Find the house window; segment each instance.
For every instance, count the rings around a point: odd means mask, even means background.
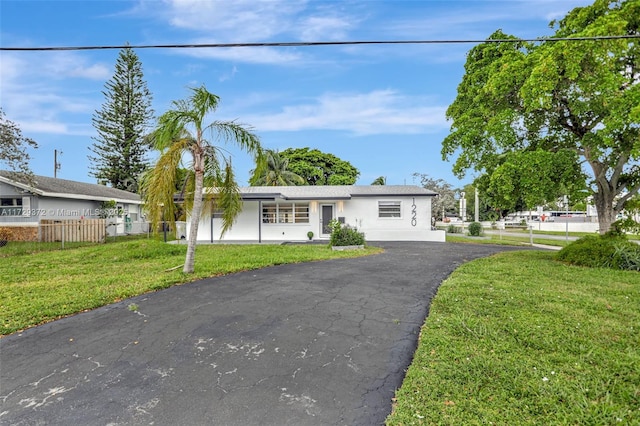
[[[378,218],[401,218],[401,201],[378,201]]]
[[[295,223],[309,223],[309,205],[307,204],[295,204]]]
[[[288,203],[286,204],[278,204],[278,223],[294,223],[293,208],[293,203]]]
[[[280,223],[284,224],[303,223],[309,223],[309,203],[263,203],[262,208],[262,219],[263,223]]]
[[[21,216],[23,213],[22,208],[23,202],[22,198],[6,198],[2,197],[4,198],[0,198],[0,216]]]
[[[264,203],[262,207],[262,213],[263,223],[276,223],[277,211],[277,205],[274,203]]]

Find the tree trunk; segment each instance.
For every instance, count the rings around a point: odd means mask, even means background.
[[[190,220],[190,229],[187,250],[183,272],[189,274],[194,272],[195,255],[198,231],[198,227],[202,210],[202,206],[204,173],[204,168],[200,167],[201,158],[194,158],[195,172],[195,182],[193,208],[192,208]]]
[[[594,195],[594,201],[597,211],[600,235],[603,235],[610,230],[612,224],[616,219],[616,213],[613,206],[614,198],[614,193],[608,188],[603,188],[600,184],[598,190]]]

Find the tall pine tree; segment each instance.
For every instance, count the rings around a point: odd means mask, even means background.
[[[115,74],[105,85],[104,95],[106,100],[101,109],[95,112],[91,120],[99,136],[93,138],[95,141],[90,149],[96,156],[89,156],[92,166],[91,174],[101,182],[107,183],[114,188],[137,192],[141,175],[148,166],[146,155],[150,148],[144,137],[153,116],[151,105],[152,97],[143,78],[142,65],[134,51],[128,47],[121,50],[115,66]]]

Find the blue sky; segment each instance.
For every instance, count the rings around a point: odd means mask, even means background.
[[[451,163],[441,160],[441,143],[450,129],[444,113],[454,98],[464,72],[465,55],[473,44],[434,44],[426,45],[387,45],[182,49],[137,49],[157,117],[170,107],[171,101],[187,97],[189,88],[203,85],[222,99],[214,118],[233,120],[252,126],[266,148],[281,150],[292,147],[309,147],[333,154],[353,164],[360,172],[359,184],[368,185],[379,176],[385,176],[388,184],[414,184],[412,173],[424,173],[458,187],[473,180],[471,173],[461,182],[451,173]],[[548,22],[562,17],[570,10],[593,2],[581,0],[477,1],[329,1],[279,0],[260,2],[254,0],[58,1],[1,0],[0,5],[0,46],[13,47],[265,42],[384,40],[441,40],[484,39],[498,29],[525,39],[553,34]],[[31,169],[38,175],[53,176],[54,150],[62,151],[58,178],[94,182],[90,174],[89,150],[95,134],[90,117],[104,104],[103,86],[111,78],[119,49],[111,50],[39,52],[0,52],[0,103],[7,116],[21,127],[23,134],[39,142],[39,149],[32,151]],[[250,157],[232,147],[228,148],[240,185],[246,185],[253,165]]]

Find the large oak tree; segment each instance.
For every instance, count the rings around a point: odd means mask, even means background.
[[[307,148],[290,148],[280,152],[280,157],[288,160],[288,170],[304,178],[305,182],[301,184],[316,185],[354,185],[360,173],[357,169],[347,161],[341,159],[332,154],[323,152],[317,149]]]
[[[503,164],[508,154],[541,151],[552,153],[572,151],[590,177],[590,185],[597,210],[601,234],[608,231],[616,216],[640,188],[640,1],[597,0],[593,5],[575,9],[555,25],[555,38],[573,38],[607,36],[623,36],[627,37],[592,40],[551,41],[532,43],[520,41],[497,30],[487,41],[475,47],[468,53],[463,80],[459,86],[457,97],[446,113],[452,121],[451,133],[443,142],[442,155],[447,159],[459,153],[452,170],[461,178],[470,167],[482,173],[491,173]],[[512,39],[512,42],[491,42],[499,39]]]

